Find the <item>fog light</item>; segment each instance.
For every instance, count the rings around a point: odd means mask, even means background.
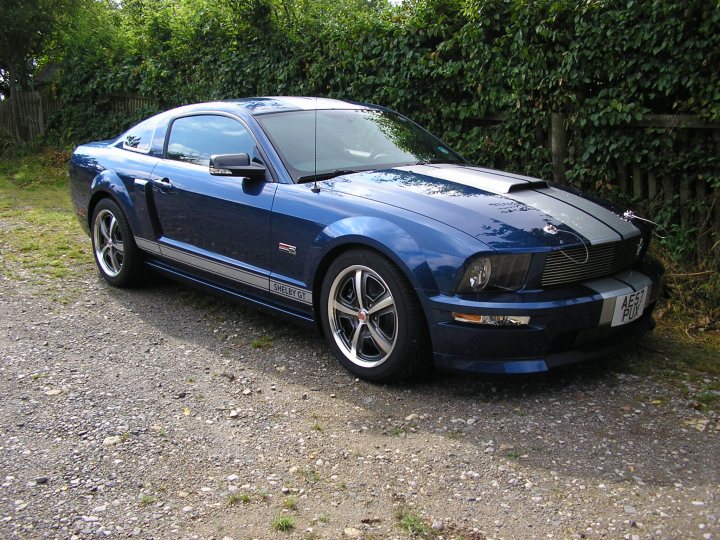
[[[528,325],[530,320],[530,316],[502,315],[483,315],[465,314],[452,312],[452,315],[455,321],[482,325],[499,326],[519,326]]]

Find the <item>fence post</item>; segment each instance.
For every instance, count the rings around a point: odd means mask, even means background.
[[[628,193],[628,180],[627,167],[624,163],[619,163],[617,168],[618,174],[618,185],[622,193]]]
[[[720,187],[715,187],[713,190],[713,199],[712,208],[714,216],[711,227],[711,247],[714,257],[714,262],[716,266],[720,264]],[[720,155],[720,130],[715,130],[713,133],[713,138],[718,152]]]
[[[551,115],[551,120],[550,139],[552,156],[553,172],[553,177],[554,181],[566,184],[566,179],[565,162],[567,155],[567,139],[565,123],[565,119],[562,114],[553,112]]]
[[[648,181],[648,201],[650,205],[654,205],[658,192],[658,185],[657,180],[655,175],[649,172],[647,177]]]
[[[632,194],[634,199],[643,199],[643,176],[641,168],[639,165],[633,165],[633,174],[632,172],[633,187]]]

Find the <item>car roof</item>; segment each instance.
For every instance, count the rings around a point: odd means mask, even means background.
[[[179,107],[163,114],[170,113],[171,115],[184,114],[212,110],[217,110],[237,113],[239,109],[253,116],[282,112],[310,110],[351,110],[384,109],[380,107],[362,103],[326,98],[276,96],[256,97],[230,99],[221,101],[198,103]]]
[[[259,115],[278,112],[305,110],[319,110],[338,109],[351,110],[366,109],[373,106],[365,104],[343,100],[315,97],[270,96],[266,97],[260,97],[233,99],[226,101],[236,104],[245,109],[252,115]]]

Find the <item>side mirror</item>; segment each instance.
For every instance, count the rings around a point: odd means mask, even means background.
[[[251,163],[248,153],[240,153],[234,154],[212,155],[209,164],[209,171],[211,175],[222,176],[234,176],[247,178],[253,180],[265,180],[266,168],[262,165]]]

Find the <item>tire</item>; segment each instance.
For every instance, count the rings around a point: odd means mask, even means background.
[[[101,274],[106,281],[116,287],[126,287],[135,284],[142,273],[142,259],[141,254],[135,243],[128,222],[119,206],[111,199],[106,198],[100,201],[94,209],[92,218],[91,235],[94,256]]]
[[[322,286],[320,311],[324,334],[340,363],[351,372],[363,379],[375,382],[390,382],[417,374],[420,369],[429,366],[430,350],[427,327],[417,298],[414,291],[398,268],[378,253],[367,250],[353,250],[341,254],[329,267]]]

